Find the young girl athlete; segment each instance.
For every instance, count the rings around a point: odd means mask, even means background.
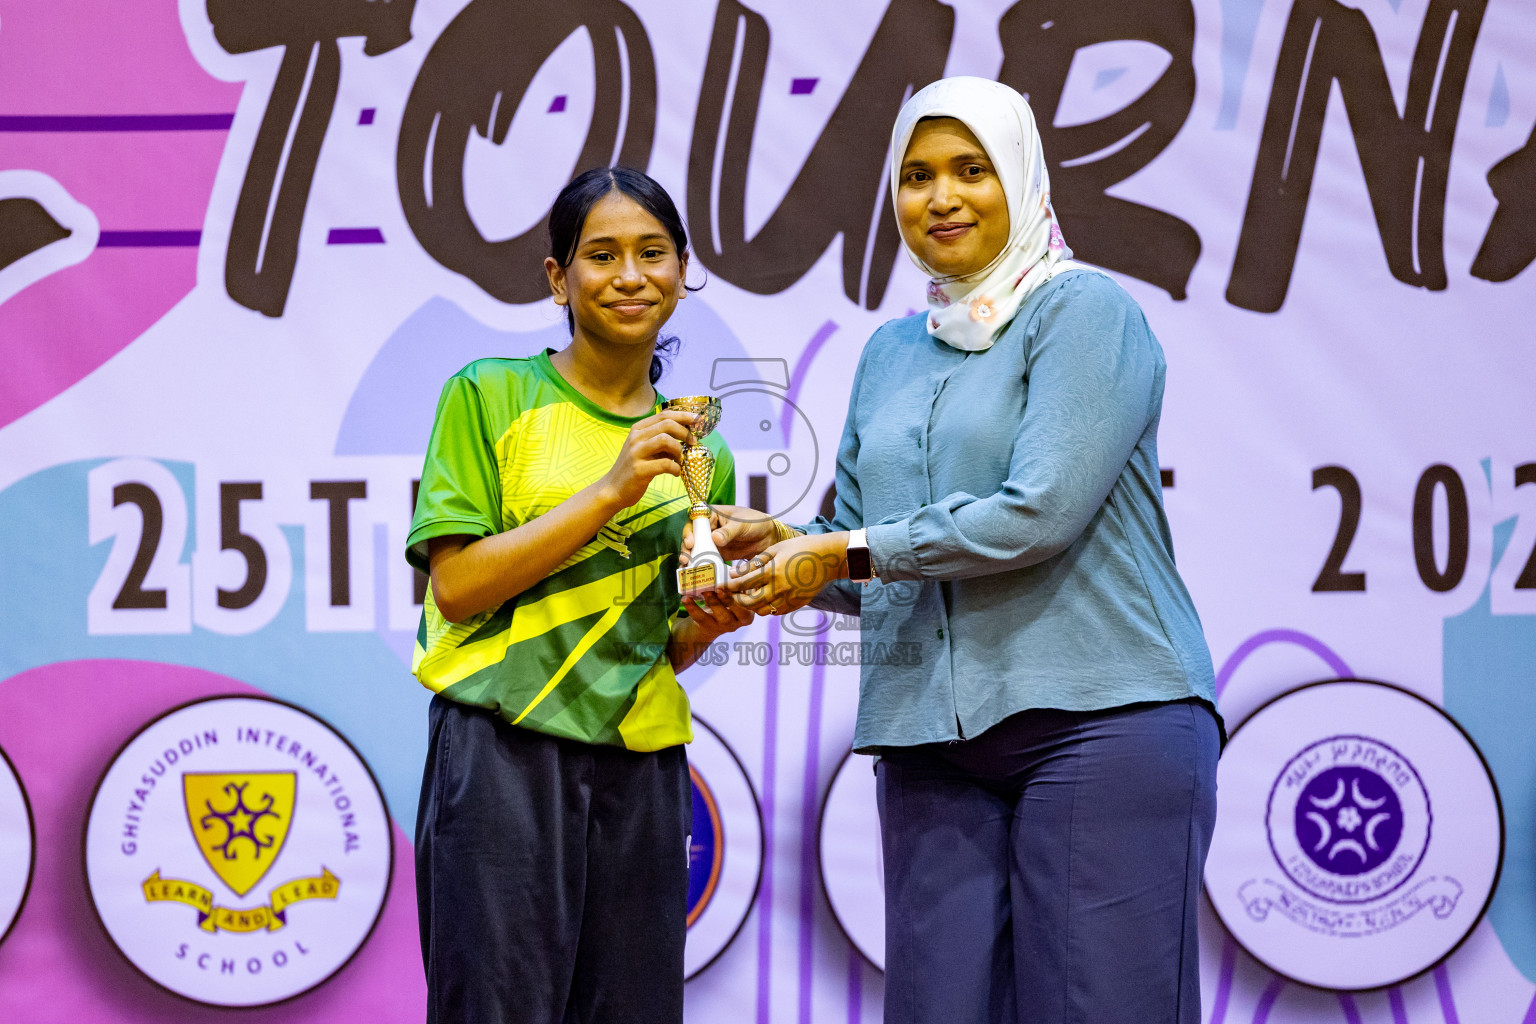
[[[753,618],[732,600],[710,597],[679,606],[675,569],[689,502],[681,482],[679,456],[694,414],[660,410],[658,334],[685,293],[687,234],[668,193],[642,172],[618,167],[589,170],[563,189],[550,212],[548,278],[554,300],[567,308],[570,346],[523,359],[478,359],[447,381],[440,399],[408,543],[408,560],[432,576],[412,669],[434,696],[416,839],[418,900],[430,1022],[681,1023],[691,788],[683,744],[691,739],[689,702],[675,677],[707,643]],[[734,501],[734,461],[716,432],[704,439],[716,456],[711,502]]]

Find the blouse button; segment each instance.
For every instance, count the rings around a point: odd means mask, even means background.
[[[940,640],[944,639],[944,632],[942,628],[937,630],[937,636]]]

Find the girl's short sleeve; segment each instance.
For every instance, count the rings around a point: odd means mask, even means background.
[[[413,519],[407,540],[406,559],[413,567],[427,572],[427,541],[437,536],[460,535],[483,537],[502,532],[500,488],[494,437],[490,431],[482,398],[474,382],[459,374],[447,381],[440,398],[419,485]]]

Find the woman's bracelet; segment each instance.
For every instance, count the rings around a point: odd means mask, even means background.
[[[775,542],[780,542],[804,535],[802,531],[796,529],[775,518],[772,520],[775,532]]]

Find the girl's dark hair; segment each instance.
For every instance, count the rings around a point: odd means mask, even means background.
[[[662,224],[669,234],[681,258],[687,253],[688,240],[685,227],[672,199],[660,184],[643,172],[628,167],[613,166],[593,168],[576,177],[559,193],[550,211],[548,223],[551,256],[562,267],[568,267],[574,258],[584,223],[593,206],[611,193],[618,192],[633,200]],[[650,384],[656,385],[680,342],[676,336],[658,337],[649,372]],[[574,317],[568,305],[566,315],[568,328],[574,335]]]

